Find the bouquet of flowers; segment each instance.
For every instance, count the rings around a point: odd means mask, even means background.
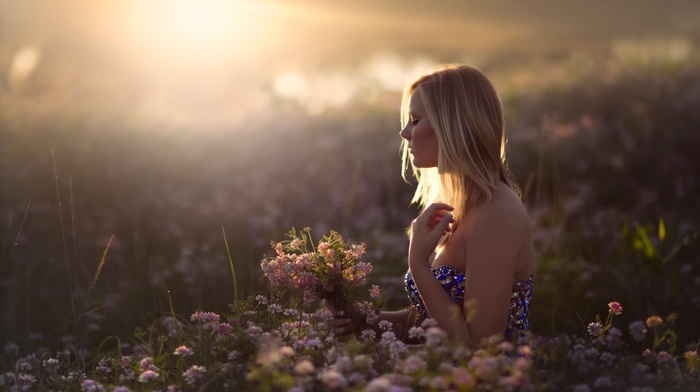
[[[287,291],[301,298],[302,305],[321,299],[334,309],[346,311],[351,318],[357,319],[358,313],[368,314],[373,311],[372,304],[366,301],[360,304],[358,290],[365,286],[368,274],[372,271],[372,264],[360,261],[366,250],[365,244],[347,244],[339,233],[332,231],[321,239],[315,248],[308,227],[298,233],[294,228],[287,234],[290,240],[270,242],[277,255],[262,259],[261,267],[272,289]],[[374,299],[378,287],[370,290]]]

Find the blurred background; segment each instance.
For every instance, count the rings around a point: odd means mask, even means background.
[[[178,314],[187,315],[198,309],[220,312],[235,298],[222,227],[234,261],[241,296],[264,291],[258,262],[291,227],[310,227],[317,238],[334,228],[352,242],[366,242],[375,271],[373,281],[382,286],[388,308],[407,305],[402,284],[407,244],[403,231],[417,212],[409,203],[414,187],[401,179],[398,145],[400,93],[406,82],[442,63],[467,63],[483,69],[493,80],[506,107],[509,162],[532,218],[538,252],[533,328],[538,333],[583,332],[581,321],[606,311],[607,301],[622,302],[627,323],[654,314],[677,314],[681,342],[700,321],[700,261],[697,242],[700,175],[700,3],[693,1],[467,1],[175,0],[0,0],[0,342],[18,342],[39,347],[73,343],[77,335],[94,343],[111,334],[130,337],[135,327],[148,325],[169,311],[169,296]]]

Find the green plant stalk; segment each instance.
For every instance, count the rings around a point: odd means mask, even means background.
[[[237,281],[234,264],[232,258],[229,247],[223,223],[221,225],[225,246],[227,254],[232,275],[232,279],[234,288],[234,301],[238,303],[238,294]]]
[[[63,217],[62,210],[62,205],[60,195],[60,191],[58,179],[57,167],[55,157],[54,149],[52,148],[51,152],[52,156],[54,173],[57,197],[59,218],[61,232],[61,236],[63,244],[65,260],[66,264],[66,271],[68,280],[69,288],[69,295],[70,299],[73,318],[75,321],[76,317],[76,311],[75,302],[72,294],[73,292],[73,283],[71,277],[70,269],[70,265],[65,234]]]
[[[30,200],[27,204],[24,215],[19,227],[17,235],[10,250],[6,259],[2,270],[0,273],[0,278],[1,280],[9,264],[10,259],[15,248],[16,247],[23,228],[31,202]],[[11,226],[12,222],[12,213],[8,218],[8,231]],[[3,249],[3,255],[4,253],[4,247]]]
[[[175,329],[178,342],[181,346],[183,343],[182,336],[181,336],[179,327],[177,321],[176,315],[175,313],[171,295],[170,290],[167,290],[167,293],[169,302],[169,306],[171,314],[171,317],[173,321]]]

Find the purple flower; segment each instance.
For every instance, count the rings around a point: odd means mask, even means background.
[[[151,381],[156,379],[159,375],[159,374],[151,370],[146,370],[139,375],[138,381],[142,383],[147,383]]]

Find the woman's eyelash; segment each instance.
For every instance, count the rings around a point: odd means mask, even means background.
[[[413,119],[409,120],[409,122],[411,125],[415,125],[417,124],[419,120],[417,119]]]

